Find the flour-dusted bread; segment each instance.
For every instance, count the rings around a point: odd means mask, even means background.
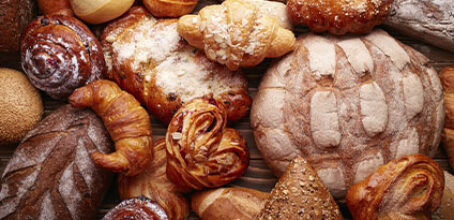
[[[264,77],[254,101],[251,114],[251,122],[258,147],[267,163],[277,176],[281,175],[287,166],[289,161],[299,155],[303,155],[315,169],[322,180],[336,198],[342,198],[349,186],[365,178],[377,168],[391,159],[418,152],[433,156],[439,143],[440,135],[444,120],[444,108],[440,81],[435,70],[428,65],[428,59],[413,49],[397,41],[382,30],[376,30],[368,35],[362,36],[337,38],[329,35],[322,36],[309,33],[301,36],[297,42],[297,49],[270,68]]]
[[[107,152],[111,151],[111,143],[101,120],[91,110],[78,110],[66,105],[53,112],[28,133],[16,150],[6,167],[1,178],[0,193],[0,219],[31,219],[36,220],[40,219],[53,220],[84,220],[93,219],[112,178],[110,172],[96,167],[89,154],[95,151]]]
[[[180,37],[177,31],[177,19],[156,19],[142,7],[133,7],[124,17],[109,24],[103,33],[102,40],[110,78],[119,84],[121,88],[132,94],[156,117],[164,122],[168,123],[176,111],[180,108],[182,104],[190,101],[195,98],[204,97],[208,98],[212,97],[217,101],[224,104],[227,109],[229,120],[238,120],[248,113],[251,101],[247,93],[247,82],[240,71],[230,71],[224,66],[215,63],[208,60],[204,53],[189,45]]]

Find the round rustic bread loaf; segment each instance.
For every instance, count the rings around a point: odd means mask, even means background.
[[[432,156],[437,149],[444,120],[444,112],[441,85],[435,70],[427,65],[429,60],[417,51],[397,41],[382,30],[377,30],[367,35],[363,36],[337,38],[329,35],[322,36],[311,34],[305,34],[298,39],[297,49],[270,68],[264,77],[254,101],[251,116],[251,123],[257,145],[266,162],[276,175],[282,175],[290,161],[298,155],[303,155],[317,171],[319,176],[337,199],[343,197],[349,186],[365,178],[377,168],[391,159],[418,152]]]

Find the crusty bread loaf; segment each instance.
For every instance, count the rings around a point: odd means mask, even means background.
[[[317,175],[315,171],[303,157],[296,157],[289,165],[286,171],[281,177],[271,193],[270,196],[263,209],[258,216],[257,220],[289,220],[312,219],[337,220],[342,220],[342,215],[336,203],[328,190]]]
[[[454,8],[454,0],[394,0],[393,7],[390,14],[385,22],[385,25],[397,31],[441,48],[449,51],[454,52],[454,18],[453,14]]]
[[[234,187],[232,188],[221,188],[195,193],[191,198],[191,205],[194,212],[203,220],[255,220],[260,211],[264,206],[270,194],[252,189],[239,187]]]
[[[428,64],[429,60],[419,52],[399,42],[382,30],[376,30],[367,35],[340,37],[314,35],[310,33],[302,35],[299,39],[295,51],[270,68],[263,78],[251,110],[251,123],[257,145],[267,163],[276,175],[282,175],[290,160],[300,155],[309,161],[325,184],[336,198],[342,198],[349,186],[365,178],[381,165],[395,158],[418,152],[428,155],[434,155],[438,147],[444,119],[444,110],[441,84],[436,71]]]
[[[0,192],[0,219],[40,219],[53,220],[59,219],[86,220],[94,218],[98,206],[101,202],[103,195],[108,188],[111,180],[110,172],[97,168],[88,155],[94,151],[111,152],[111,144],[107,133],[100,119],[90,110],[78,110],[67,105],[60,108],[47,117],[28,133],[16,150],[13,156],[7,165],[2,176]]]

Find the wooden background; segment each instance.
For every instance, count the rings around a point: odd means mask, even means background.
[[[248,187],[267,192],[271,191],[277,179],[273,175],[264,163],[262,158],[256,147],[252,131],[249,125],[249,118],[247,117],[233,125],[234,128],[240,131],[247,141],[250,152],[250,164],[245,174],[230,185]],[[424,54],[433,61],[430,63],[439,71],[445,66],[449,65],[454,66],[454,53],[450,53],[415,40],[398,34],[390,30],[386,30],[392,35],[404,43],[411,46]],[[244,69],[243,71],[249,82],[249,94],[253,97],[255,95],[262,76],[272,61],[267,60],[259,66],[249,69]],[[110,189],[106,196],[102,205],[99,210],[97,219],[101,219],[108,210],[120,202],[117,191],[115,181],[113,181]],[[7,146],[0,149],[0,173],[2,173],[11,156],[16,146]],[[43,93],[42,94],[45,107],[45,112],[44,116],[46,116],[57,108],[66,103],[55,101]],[[156,139],[164,137],[166,131],[166,127],[158,121],[152,118],[152,123],[154,138]],[[453,173],[448,164],[446,155],[441,148],[434,159],[441,164],[442,167],[452,173]],[[341,205],[342,212],[346,218],[350,217],[348,211],[345,206]],[[17,64],[9,63],[2,63],[1,66],[18,66]],[[193,220],[198,219],[193,213],[188,219]],[[298,28],[297,33],[301,33],[308,30]]]

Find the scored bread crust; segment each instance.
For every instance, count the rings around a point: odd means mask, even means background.
[[[228,111],[228,119],[232,121],[240,119],[248,113],[251,100],[247,93],[247,82],[240,71],[230,71],[225,67],[208,60],[204,54],[186,43],[177,33],[177,19],[163,19],[157,20],[142,7],[133,7],[125,16],[107,26],[101,38],[108,67],[109,78],[118,83],[122,89],[126,90],[135,96],[152,113],[163,122],[168,123],[175,112],[180,108],[182,104],[195,98],[211,96],[219,102],[224,104]]]
[[[251,110],[251,123],[257,145],[266,162],[276,175],[281,176],[290,161],[300,154],[307,159],[336,198],[342,198],[349,186],[365,178],[378,167],[394,158],[413,153],[422,153],[433,157],[439,143],[444,121],[444,111],[441,86],[440,81],[435,70],[428,65],[428,59],[415,50],[397,41],[382,30],[377,30],[366,36],[337,38],[332,36],[320,36],[309,33],[301,36],[297,41],[297,49],[270,68],[263,78]]]

